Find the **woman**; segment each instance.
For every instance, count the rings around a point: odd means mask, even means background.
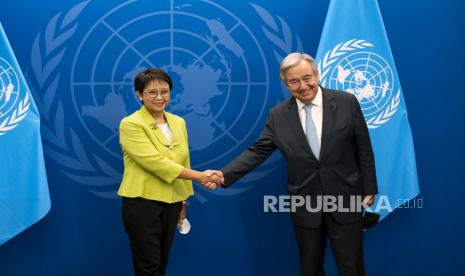
[[[167,266],[169,250],[172,242],[178,220],[184,220],[187,198],[193,194],[192,180],[203,183],[206,188],[214,189],[220,178],[210,171],[199,172],[190,169],[190,165],[187,134],[185,122],[182,118],[165,111],[170,99],[170,92],[172,88],[172,81],[168,74],[159,68],[151,68],[139,73],[135,78],[134,85],[136,93],[143,105],[140,109],[122,120],[120,126],[120,138],[124,159],[124,176],[117,195],[123,196],[123,203],[122,212],[124,225],[130,241],[134,267],[136,275],[164,275]]]

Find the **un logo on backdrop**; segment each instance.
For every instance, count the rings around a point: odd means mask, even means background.
[[[5,134],[17,126],[26,116],[29,109],[29,99],[27,90],[20,87],[20,83],[16,72],[12,66],[4,59],[0,56],[0,136]]]
[[[373,52],[366,49],[375,46],[365,41],[353,39],[337,45],[326,53],[323,60],[318,65],[321,76],[321,82],[323,86],[351,93],[357,97],[369,128],[376,128],[387,122],[395,113],[400,102],[400,90],[395,82],[394,76],[390,66],[383,57]]]
[[[146,9],[146,4],[134,2],[127,2],[111,10],[97,21],[85,35],[76,52],[71,71],[71,89],[74,108],[89,135],[104,149],[115,156],[121,155],[118,143],[118,127],[120,120],[139,106],[139,102],[134,93],[132,81],[136,74],[147,67],[161,67],[168,71],[175,81],[169,111],[186,118],[189,134],[191,150],[195,157],[192,166],[215,166],[215,162],[237,148],[251,133],[264,111],[264,103],[268,97],[269,89],[267,62],[262,49],[254,35],[242,21],[223,7],[208,1],[175,6],[164,0],[153,11],[141,14],[140,11]]]
[[[168,71],[174,82],[169,111],[182,116],[187,122],[191,152],[191,165],[198,169],[217,168],[234,158],[242,146],[255,138],[269,107],[282,99],[281,87],[277,78],[278,89],[274,94],[270,93],[269,60],[264,53],[271,50],[278,63],[287,52],[303,49],[300,39],[292,34],[290,28],[282,18],[272,15],[260,6],[250,4],[261,20],[258,34],[265,36],[260,41],[245,22],[225,7],[210,1],[173,1],[127,1],[97,14],[90,14],[98,17],[86,23],[84,15],[92,3],[83,1],[64,13],[59,13],[48,22],[45,32],[37,35],[32,48],[31,58],[38,91],[43,91],[38,100],[39,109],[44,120],[43,131],[46,154],[61,165],[66,175],[77,182],[90,187],[91,192],[104,197],[115,197],[115,191],[121,179],[121,153],[118,134],[119,123],[122,118],[138,109],[140,105],[133,88],[133,80],[136,74],[148,67],[160,67]],[[244,181],[254,181],[264,177],[273,171],[279,158],[275,156],[257,171],[249,175]],[[236,187],[220,193],[231,195],[243,192],[249,188]],[[60,74],[64,71],[70,71],[69,82],[60,85]],[[69,67],[65,67],[65,51],[70,58]],[[197,193],[196,197],[203,201],[202,195]],[[57,93],[61,88],[65,93]]]

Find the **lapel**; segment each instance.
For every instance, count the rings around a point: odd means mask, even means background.
[[[294,131],[292,132],[296,135],[296,143],[302,145],[303,149],[306,151],[317,161],[317,160],[310,148],[305,134],[303,130],[302,126],[298,112],[298,106],[295,98],[291,97],[289,101],[288,107],[285,112],[285,116],[289,123],[292,127]]]
[[[170,113],[164,112],[165,118],[168,124],[171,129],[172,135],[172,143],[170,143],[163,133],[160,127],[156,126],[153,118],[149,111],[143,105],[140,110],[144,124],[145,128],[149,129],[149,133],[154,134],[158,141],[165,146],[170,146],[179,145],[179,138],[176,131],[177,126],[175,121],[173,117]]]
[[[323,112],[322,131],[320,155],[320,161],[325,158],[325,152],[330,139],[334,123],[334,115],[336,108],[336,104],[334,101],[332,92],[328,92],[325,88],[321,87],[322,94],[323,98]]]

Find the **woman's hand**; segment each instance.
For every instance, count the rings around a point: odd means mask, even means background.
[[[186,218],[187,210],[187,203],[186,205],[183,201],[182,206],[179,217],[179,222],[183,223],[181,222]]]
[[[179,215],[178,222],[178,229],[181,231],[183,223],[186,218],[187,210],[187,205],[188,207],[187,201],[183,201],[181,210]]]
[[[208,170],[201,172],[187,168],[183,168],[178,178],[183,179],[195,180],[197,182],[201,184],[206,188],[212,190],[216,189],[217,186],[220,185],[224,184],[224,179],[223,174],[221,171],[213,170]]]
[[[220,171],[206,170],[201,173],[202,176],[199,182],[206,188],[212,190],[216,189],[218,185],[222,184],[224,180],[223,181],[223,176],[221,172]]]

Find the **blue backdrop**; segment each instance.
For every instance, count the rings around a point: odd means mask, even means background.
[[[142,68],[152,65],[165,68],[176,79],[170,110],[188,121],[193,166],[197,169],[221,168],[254,141],[261,132],[268,109],[289,96],[279,82],[279,60],[290,51],[303,51],[316,55],[329,1],[185,1],[29,1],[3,1],[0,5],[0,19],[27,79],[42,117],[42,132],[52,204],[51,212],[41,221],[0,247],[0,275],[130,275],[132,271],[128,241],[122,226],[120,211],[121,201],[115,195],[122,172],[122,163],[117,135],[119,119],[133,111],[139,106],[132,90],[132,77]],[[465,171],[463,167],[465,111],[462,107],[465,97],[460,81],[464,79],[465,42],[463,12],[465,5],[462,1],[421,1],[379,0],[380,6],[406,103],[415,144],[422,208],[400,208],[365,235],[367,275],[465,275],[465,267],[460,263],[465,242],[465,219],[461,197],[465,192]],[[279,154],[275,154],[269,161],[230,189],[211,192],[198,186],[188,214],[193,227],[189,236],[177,235],[171,253],[168,275],[298,275],[297,248],[288,214],[263,213],[263,194],[286,194],[286,168]],[[328,251],[327,265],[328,275],[336,275],[334,261]]]

